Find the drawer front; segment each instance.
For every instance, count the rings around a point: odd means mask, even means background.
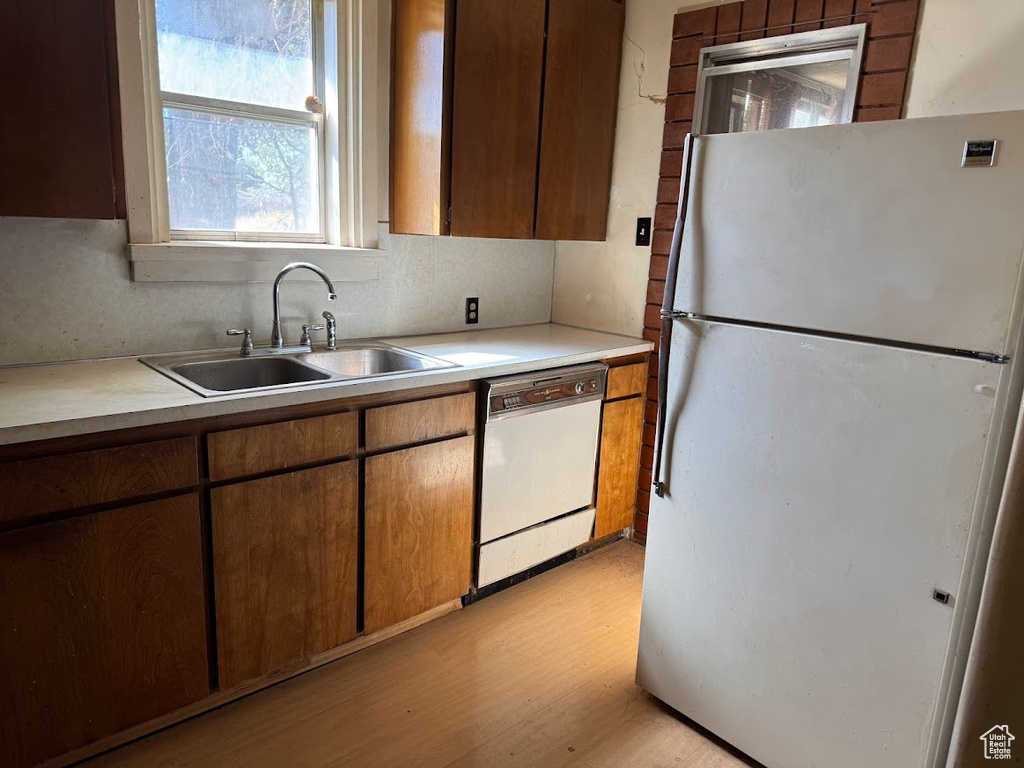
[[[431,399],[380,407],[368,410],[366,414],[366,450],[372,452],[405,446],[438,438],[473,433],[475,422],[475,393],[465,393]]]
[[[194,486],[198,483],[198,460],[195,437],[185,437],[176,439],[0,464],[0,497],[5,501],[0,507],[0,522],[8,523],[29,517],[136,498]]]
[[[647,366],[644,362],[610,368],[607,377],[606,400],[641,394],[645,391]]]
[[[209,475],[212,482],[289,468],[354,455],[358,449],[358,414],[354,412],[341,413],[213,433],[208,436]]]

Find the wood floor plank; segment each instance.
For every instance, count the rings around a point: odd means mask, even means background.
[[[729,768],[749,766],[637,687],[634,682],[644,549],[623,540],[447,616],[93,761],[89,768],[120,766],[188,768],[192,766],[363,768],[400,765],[463,768],[531,766]]]
[[[448,768],[531,768],[535,766],[557,767],[579,764],[589,748],[596,744],[645,705],[645,694],[635,685],[635,663],[627,659],[621,659],[604,673],[584,684],[539,712],[471,750],[450,763]]]

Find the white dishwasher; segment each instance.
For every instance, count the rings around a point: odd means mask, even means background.
[[[486,381],[486,421],[484,425],[480,515],[480,540],[477,588],[497,582],[575,548],[589,539],[596,513],[593,506],[602,399],[604,395],[607,365],[590,364]]]

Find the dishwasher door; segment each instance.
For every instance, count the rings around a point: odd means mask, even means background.
[[[480,543],[484,543],[593,504],[597,455],[601,414],[601,400],[597,399],[512,415],[485,424],[482,470]]]

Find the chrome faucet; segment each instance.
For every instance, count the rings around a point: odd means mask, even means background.
[[[283,338],[281,330],[280,309],[280,285],[285,276],[293,270],[303,268],[312,271],[322,278],[328,288],[328,300],[335,300],[337,296],[335,289],[327,275],[321,268],[314,264],[306,262],[295,262],[287,265],[280,271],[275,280],[273,288],[273,322],[271,348],[283,348]]]

